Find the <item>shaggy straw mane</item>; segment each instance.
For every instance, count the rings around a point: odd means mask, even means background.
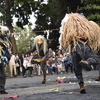
[[[100,39],[100,28],[95,22],[91,21],[89,21],[85,18],[84,17],[84,16],[78,14],[70,13],[72,14],[68,14],[68,19],[64,24],[63,22],[63,26],[62,28],[63,32],[60,37],[61,38],[60,42],[62,43],[60,43],[63,47],[65,49],[70,52],[71,46],[72,45],[74,45],[74,48],[76,48],[76,45],[79,43],[77,42],[82,42],[83,44],[88,43],[88,44],[93,50],[97,51],[97,49],[100,45],[99,40],[100,42],[99,37]],[[87,41],[84,42],[82,41],[83,39]]]
[[[36,45],[36,49],[39,56],[39,50],[38,39],[42,39],[43,44],[42,42],[41,46],[42,44],[44,54],[46,54],[47,48],[47,42],[44,36],[39,35],[35,37],[34,41],[34,45]]]

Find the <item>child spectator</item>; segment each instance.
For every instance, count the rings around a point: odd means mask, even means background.
[[[66,55],[66,59],[65,57],[64,62],[66,73],[68,73],[68,68],[70,67],[71,72],[73,73],[73,62],[72,62],[70,57],[68,52]]]
[[[63,63],[59,60],[58,59],[58,64],[57,65],[58,69],[58,73],[61,73],[62,69],[63,69],[62,64]]]

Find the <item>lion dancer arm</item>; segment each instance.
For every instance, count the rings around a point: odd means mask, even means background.
[[[90,65],[97,64],[99,63],[100,59],[98,55],[86,44],[85,45],[81,43],[79,43],[79,47],[77,44],[76,49],[76,51],[79,56],[80,54],[80,56],[83,61],[87,61]]]

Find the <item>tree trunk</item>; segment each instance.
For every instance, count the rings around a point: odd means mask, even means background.
[[[10,35],[9,39],[12,45],[11,51],[13,52],[11,53],[15,53],[13,54],[17,53],[17,48],[16,41],[14,37],[14,35],[12,35],[13,31],[13,27],[12,26],[8,26],[10,30],[11,33],[11,37]]]
[[[11,2],[10,0],[5,0],[6,14],[6,21],[5,21],[7,26],[8,26],[9,29],[11,33],[11,37],[10,35],[9,39],[12,45],[11,51],[13,52],[11,53],[15,53],[13,54],[17,53],[17,47],[15,39],[13,35],[12,36],[13,31],[12,20],[12,18],[10,10],[13,5],[13,3],[14,1]]]

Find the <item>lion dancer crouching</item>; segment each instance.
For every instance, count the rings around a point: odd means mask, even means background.
[[[34,64],[39,64],[41,67],[43,74],[43,79],[42,84],[45,84],[46,80],[46,68],[47,70],[46,66],[46,57],[47,59],[48,53],[47,42],[44,36],[38,35],[40,36],[36,36],[34,40],[34,44],[32,48],[31,52],[37,51],[37,54],[33,56],[31,63]],[[39,61],[41,62],[34,61],[34,59],[45,59],[44,61]]]
[[[66,15],[62,21],[61,25],[62,25],[60,29],[60,34],[61,32],[59,39],[60,46],[70,53],[72,55],[72,59],[74,64],[74,71],[79,83],[80,89],[80,93],[86,93],[84,85],[83,77],[82,72],[82,68],[87,69],[85,70],[90,71],[91,69],[91,65],[96,65],[100,64],[100,60],[99,56],[94,52],[96,51],[97,53],[97,50],[100,45],[99,41],[100,35],[100,28],[96,23],[92,21],[88,21],[84,16],[76,13],[72,13],[70,14],[66,14]]]

